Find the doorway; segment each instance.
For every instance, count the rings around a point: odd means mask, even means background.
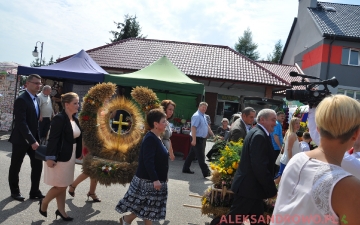
[[[217,125],[221,125],[221,120],[224,118],[226,118],[230,120],[231,116],[239,111],[239,103],[235,102],[222,101],[218,101],[217,106],[215,118],[214,124]]]

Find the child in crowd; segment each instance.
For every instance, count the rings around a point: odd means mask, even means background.
[[[303,152],[310,151],[310,144],[311,140],[310,133],[306,132],[304,132],[302,137],[302,141],[300,142],[301,148]]]

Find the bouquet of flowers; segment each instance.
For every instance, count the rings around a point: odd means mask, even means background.
[[[212,180],[214,184],[215,188],[221,188],[224,186],[230,189],[232,181],[234,175],[240,161],[240,156],[243,145],[243,141],[241,138],[238,142],[229,141],[221,151],[220,149],[220,154],[215,162],[210,163],[210,168],[213,170],[212,174],[213,174]]]
[[[229,142],[225,144],[223,148],[220,149],[220,154],[214,162],[210,163],[210,167],[212,170],[212,178],[213,186],[207,189],[204,194],[202,198],[202,214],[212,215],[219,216],[227,213],[229,210],[233,200],[233,193],[229,190],[235,173],[240,161],[240,156],[243,145],[243,141],[242,139],[237,142]]]
[[[308,122],[307,121],[305,122],[300,122],[300,127],[299,131],[302,132],[308,132],[308,127],[307,126]]]
[[[115,165],[115,164],[110,163],[107,163],[103,164],[104,165],[98,167],[98,171],[101,176],[113,176],[117,168]]]

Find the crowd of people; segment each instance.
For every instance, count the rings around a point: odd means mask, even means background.
[[[238,119],[230,126],[228,119],[223,119],[216,133],[226,141],[244,140],[240,163],[231,186],[234,196],[233,203],[228,214],[213,220],[211,224],[235,224],[228,221],[244,222],[237,219],[239,215],[251,217],[250,224],[267,224],[261,219],[264,214],[264,199],[276,198],[273,216],[305,216],[316,215],[322,218],[331,218],[323,224],[343,224],[342,218],[344,214],[350,225],[360,223],[357,214],[360,204],[360,195],[357,191],[360,187],[360,103],[344,95],[333,95],[322,100],[316,108],[310,109],[308,121],[310,133],[304,132],[300,141],[297,134],[300,127],[300,119],[295,117],[290,120],[289,127],[284,136],[282,127],[285,117],[284,112],[276,112],[271,109],[263,109],[257,112],[251,106],[244,109]],[[55,116],[48,106],[49,86],[44,86],[40,94],[41,77],[35,74],[28,76],[26,82],[27,90],[16,99],[14,104],[15,124],[9,140],[12,144],[12,153],[8,179],[12,198],[21,202],[25,199],[19,188],[19,174],[22,162],[26,154],[31,158],[31,185],[29,194],[31,199],[39,199],[39,213],[47,218],[47,208],[52,200],[56,198],[57,208],[55,215],[66,221],[73,221],[65,209],[66,192],[74,198],[76,187],[90,175],[82,173],[74,180],[75,159],[80,159],[89,152],[82,142],[81,126],[76,116],[79,108],[79,96],[72,92],[61,94],[60,99],[63,110]],[[163,100],[160,108],[151,110],[145,117],[150,129],[145,135],[141,143],[138,162],[138,167],[125,195],[116,205],[115,210],[121,214],[131,213],[120,217],[119,222],[124,225],[129,224],[136,218],[142,218],[146,225],[165,219],[168,190],[168,179],[169,161],[175,158],[170,138],[172,133],[169,121],[173,118],[176,105],[172,100]],[[204,178],[211,176],[210,170],[205,161],[205,147],[207,137],[214,135],[206,115],[208,104],[201,101],[191,120],[191,149],[183,165],[182,172],[188,174],[195,174],[190,168],[192,163],[196,158]],[[44,132],[50,128],[50,134],[47,143],[46,162],[35,158],[35,151],[46,139]],[[87,196],[92,198],[94,202],[102,202],[95,193],[97,180],[90,178],[90,188]],[[44,183],[51,187],[45,195],[38,189],[44,164]],[[297,224],[297,221],[272,220],[270,224]],[[312,140],[319,146],[312,150],[309,144]]]

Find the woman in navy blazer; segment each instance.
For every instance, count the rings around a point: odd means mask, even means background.
[[[129,224],[137,217],[143,219],[146,225],[150,225],[154,221],[164,220],[166,215],[167,189],[168,163],[169,153],[168,151],[162,142],[161,135],[164,132],[167,125],[166,115],[162,109],[152,109],[147,116],[147,123],[151,129],[145,136],[142,141],[139,159],[139,164],[135,175],[132,180],[129,188],[123,199],[121,199],[116,207],[116,211],[120,213],[131,212],[131,214],[124,216],[120,219],[120,224],[124,225]]]
[[[39,213],[46,217],[47,217],[47,210],[48,205],[52,199],[56,198],[58,209],[55,213],[56,217],[59,216],[66,221],[74,220],[66,214],[65,210],[66,188],[73,182],[74,178],[75,159],[81,157],[82,151],[82,140],[79,122],[75,115],[77,113],[79,106],[79,96],[75,93],[71,92],[62,95],[61,100],[64,110],[53,118],[50,131],[46,155],[46,165],[44,171],[44,182],[52,187],[48,192],[45,197],[40,203]]]

